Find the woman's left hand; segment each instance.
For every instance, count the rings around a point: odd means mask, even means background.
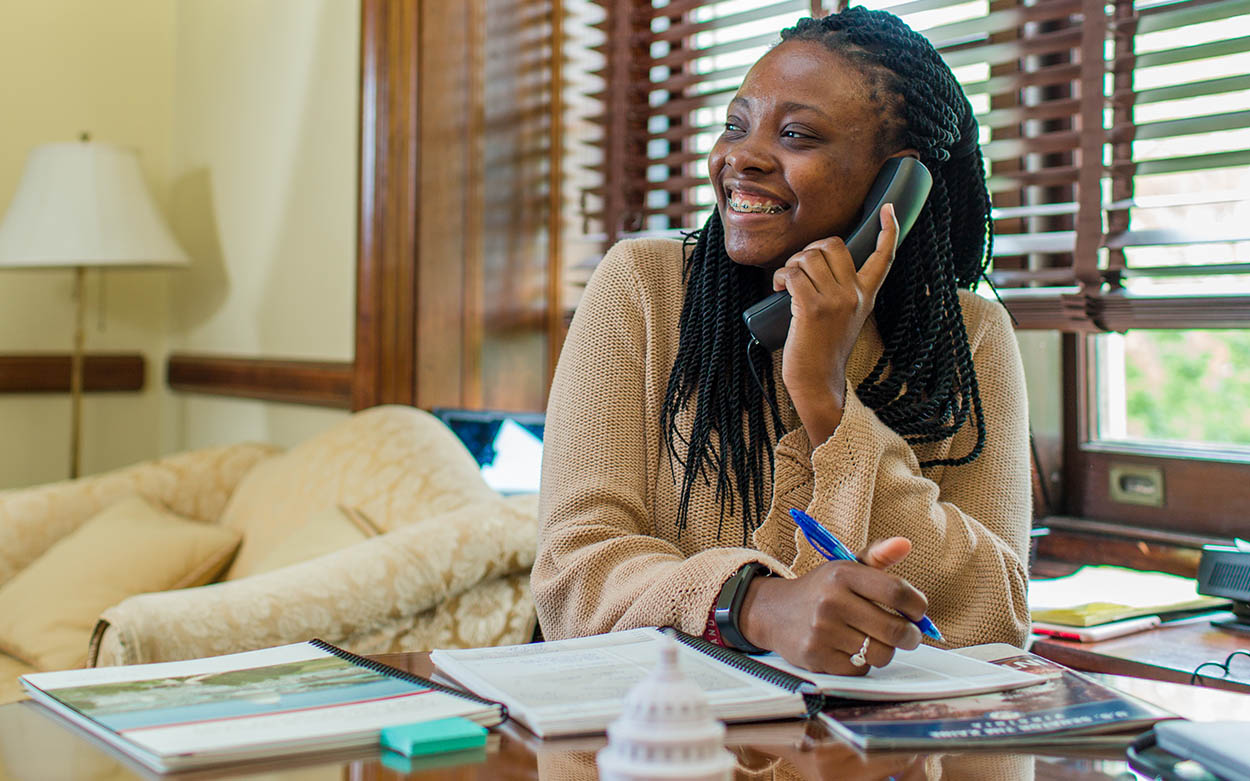
[[[845,398],[847,361],[893,262],[899,229],[892,203],[880,210],[881,229],[875,249],[858,271],[843,240],[836,236],[813,242],[790,258],[773,276],[774,291],[787,290],[791,296],[791,323],[783,350],[782,379],[814,448],[828,439],[840,424]]]

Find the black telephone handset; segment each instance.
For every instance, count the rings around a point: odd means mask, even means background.
[[[893,203],[899,227],[898,240],[900,244],[919,216],[932,184],[931,174],[919,160],[909,157],[889,159],[882,168],[869,192],[857,226],[844,241],[858,270],[875,248],[880,229],[879,214],[881,207],[887,203]],[[753,305],[743,312],[743,318],[753,337],[771,352],[784,346],[788,332],[791,316],[791,298],[787,291],[779,291]]]

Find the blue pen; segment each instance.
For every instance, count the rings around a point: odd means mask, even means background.
[[[803,511],[796,508],[790,510],[790,514],[807,540],[821,555],[830,560],[860,561],[856,555],[824,527]],[[923,616],[918,620],[913,622],[923,634],[933,639],[941,641],[944,639],[940,632],[927,616]]]

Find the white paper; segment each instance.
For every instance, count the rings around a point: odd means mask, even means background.
[[[647,628],[540,644],[464,650],[435,650],[430,657],[441,671],[480,696],[505,702],[514,716],[540,735],[568,732],[571,724],[579,724],[583,733],[602,729],[619,713],[626,694],[657,662],[659,630]],[[1039,683],[1038,677],[923,645],[914,651],[899,651],[891,664],[862,676],[819,675],[791,665],[773,654],[755,659],[815,684],[810,690],[867,700],[924,699],[1014,688]],[[712,712],[724,720],[740,720],[796,715],[797,695],[679,642],[679,656],[682,672],[706,693]]]
[[[933,647],[922,645],[912,651],[897,650],[891,662],[885,667],[874,667],[864,676],[845,676],[813,673],[790,663],[774,653],[755,657],[760,661],[810,681],[823,693],[866,700],[889,700],[933,698],[1002,690],[1035,684],[1041,681],[1038,677]]]
[[[1133,608],[1142,608],[1180,604],[1202,598],[1196,592],[1196,581],[1166,573],[1137,571],[1124,568],[1099,566],[1082,568],[1071,575],[1053,579],[1030,580],[1028,597],[1030,608],[1034,610],[1058,608],[1068,608],[1095,602],[1113,603]]]
[[[468,714],[483,709],[473,701],[436,692],[428,692],[365,703],[352,703],[306,710],[171,726],[124,730],[125,737],[156,754],[243,751],[254,747],[291,742],[321,742],[328,738],[339,738],[345,735],[372,735],[386,727],[418,721],[429,721]]]
[[[63,688],[98,684],[138,681],[226,671],[282,664],[329,656],[328,652],[305,642],[239,653],[188,660],[110,667],[102,667],[27,674],[20,678],[38,688],[48,691]]]

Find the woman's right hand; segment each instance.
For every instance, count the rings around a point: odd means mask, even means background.
[[[775,652],[791,663],[816,672],[849,675],[867,674],[869,666],[880,667],[889,663],[896,649],[912,650],[920,644],[922,634],[913,623],[880,607],[887,607],[910,619],[918,620],[927,610],[927,599],[904,579],[883,570],[907,557],[911,546],[907,538],[895,537],[875,543],[862,558],[864,563],[853,561],[830,561],[797,578],[757,577],[750,583],[740,615],[741,629],[746,639],[755,645]],[[869,665],[855,666],[850,657],[860,651],[866,636],[869,640],[866,658]]]

